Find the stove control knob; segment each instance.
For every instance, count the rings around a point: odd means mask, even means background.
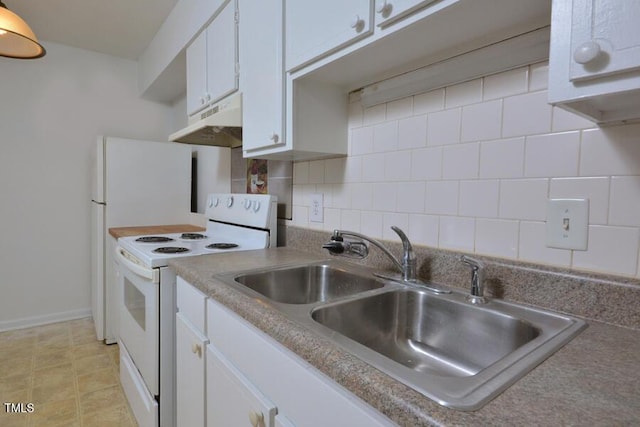
[[[250,210],[252,203],[253,202],[249,199],[245,199],[244,202],[244,207],[246,210]]]
[[[209,208],[213,207],[217,207],[219,203],[219,201],[218,197],[212,196],[209,197],[208,206]]]
[[[258,212],[260,208],[260,202],[257,200],[255,200],[253,206],[253,210],[254,212]]]
[[[234,202],[233,196],[230,196],[227,200],[227,207],[230,208],[231,208]]]

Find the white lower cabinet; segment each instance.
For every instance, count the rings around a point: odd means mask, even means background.
[[[176,319],[176,407],[177,426],[205,426],[205,353],[208,340],[204,335],[195,329],[188,320],[177,312]]]
[[[264,427],[273,427],[276,411],[276,407],[213,346],[209,345],[207,349],[207,363],[206,375],[207,391],[206,395],[207,405],[207,427],[239,426]]]
[[[223,305],[205,295],[182,279],[178,278],[178,312],[176,318],[176,343],[177,427],[203,426],[212,427],[320,427],[335,426],[368,427],[396,426],[389,419],[329,378],[269,336]],[[206,312],[202,307],[206,300]]]

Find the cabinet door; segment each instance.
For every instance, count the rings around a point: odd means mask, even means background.
[[[202,109],[207,105],[207,70],[206,66],[207,56],[207,42],[206,31],[204,31],[187,47],[186,54],[187,86],[187,111],[188,115],[192,115]]]
[[[244,426],[251,427],[273,427],[276,408],[264,395],[213,346],[209,345],[207,349],[207,369],[206,373],[207,401],[207,427],[240,427]]]
[[[571,24],[571,50],[572,58],[570,70],[570,79],[574,81],[612,74],[622,73],[636,69],[640,69],[640,32],[637,27],[640,23],[640,5],[637,0],[573,0],[573,8]]]
[[[265,0],[257,2],[241,2],[240,7],[239,37],[240,59],[240,76],[243,100],[243,148],[245,152],[260,148],[280,146],[285,143],[284,132],[284,91],[283,36],[283,0]]]
[[[176,317],[176,414],[178,426],[205,426],[205,353],[208,340],[189,323],[181,314],[177,312]]]
[[[207,29],[207,80],[208,92],[211,98],[210,102],[214,103],[238,89],[237,65],[238,61],[238,32],[236,16],[237,8],[237,0],[231,0],[225,5],[214,19]],[[260,37],[258,33],[253,36]]]
[[[295,427],[295,425],[288,419],[282,415],[278,414],[275,418],[275,427]]]
[[[310,0],[286,1],[286,58],[287,70],[294,69],[322,56],[333,52],[372,33],[373,29],[372,22],[373,0],[326,0],[322,1]]]
[[[436,0],[376,0],[376,26],[383,27],[389,25],[415,11],[435,1]]]

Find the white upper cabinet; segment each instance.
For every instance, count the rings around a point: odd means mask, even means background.
[[[187,61],[187,109],[188,115],[192,115],[232,93],[238,89],[238,37],[237,14],[237,0],[229,0],[223,3],[210,24],[192,43],[187,49],[186,53]]]
[[[637,27],[640,20],[640,3],[636,0],[554,0],[553,5],[549,79],[549,98],[550,102],[566,108],[599,123],[605,123],[640,118],[640,104],[637,100],[640,95],[640,32]]]
[[[299,0],[286,2],[286,61],[286,70],[292,70],[339,49],[368,35],[372,34],[373,0],[326,0],[322,1],[308,0],[304,1]]]
[[[263,0],[259,1],[240,1],[239,35],[240,53],[240,83],[243,99],[243,150],[249,154],[255,149],[280,147],[285,144],[284,125],[285,94],[284,87],[284,48],[283,35],[284,19],[283,0]]]
[[[376,0],[375,10],[376,14],[376,26],[383,27],[389,25],[422,7],[423,7],[437,0]]]

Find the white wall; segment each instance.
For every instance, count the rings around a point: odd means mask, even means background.
[[[346,158],[294,163],[293,225],[329,231],[335,228],[351,229],[378,238],[397,240],[389,226],[398,225],[417,244],[640,278],[638,263],[640,240],[640,124],[597,128],[590,122],[547,104],[547,63],[526,67],[364,109],[356,101],[350,109],[349,154]],[[588,251],[576,251],[545,248],[546,198],[590,198]],[[324,223],[310,223],[308,214],[309,196],[313,192],[323,192],[325,202]]]
[[[56,320],[90,313],[90,170],[97,135],[102,134],[143,139],[167,140],[172,108],[137,98],[137,63],[130,61],[52,43],[45,42],[48,54],[42,59],[27,61],[0,58],[0,177],[0,330],[34,322]]]

